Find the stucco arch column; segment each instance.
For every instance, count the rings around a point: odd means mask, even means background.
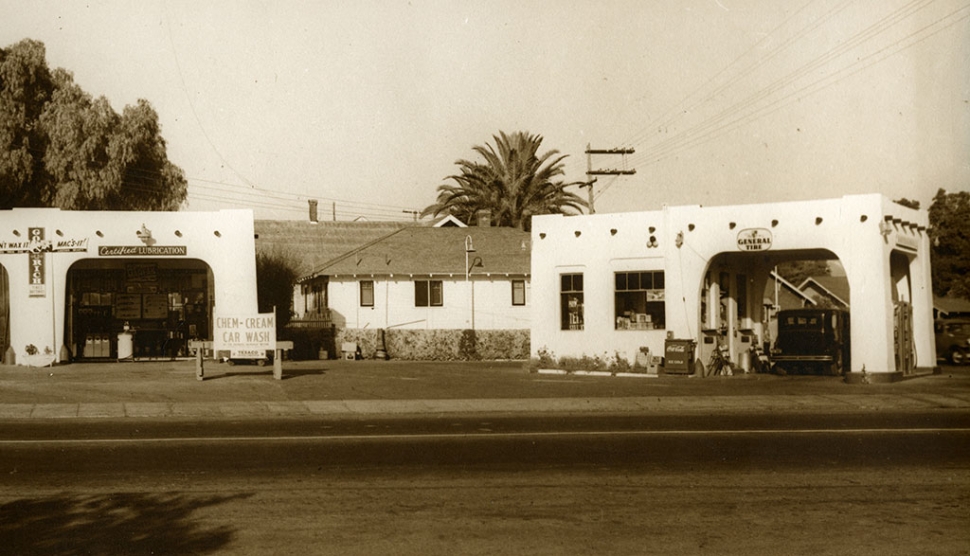
[[[933,298],[932,285],[930,281],[931,273],[931,263],[929,255],[931,251],[930,240],[928,233],[922,233],[919,243],[919,254],[910,261],[910,276],[912,288],[914,345],[916,349],[916,368],[930,369],[936,366],[936,359],[935,338],[933,334]]]
[[[893,358],[893,327],[892,279],[890,271],[890,251],[880,234],[865,234],[851,243],[846,253],[836,252],[846,273],[851,294],[851,372],[860,372],[864,369],[868,372],[894,372],[896,367]]]

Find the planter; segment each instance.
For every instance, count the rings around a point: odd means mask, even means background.
[[[52,365],[56,358],[54,354],[35,354],[31,355],[23,355],[20,361],[20,365],[31,367],[44,367]]]

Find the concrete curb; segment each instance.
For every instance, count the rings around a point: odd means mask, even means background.
[[[911,395],[713,396],[620,397],[608,398],[393,400],[341,400],[242,402],[98,403],[0,404],[0,421],[79,419],[254,419],[316,417],[341,418],[372,418],[378,416],[418,416],[490,414],[542,415],[557,414],[642,414],[711,413],[715,414],[828,412],[835,413],[902,412],[940,410],[970,410],[970,397],[924,394]]]

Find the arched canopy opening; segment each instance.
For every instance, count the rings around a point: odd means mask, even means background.
[[[68,271],[65,319],[65,342],[76,359],[174,358],[188,356],[188,339],[211,339],[214,283],[212,270],[206,262],[195,259],[132,259],[83,259],[73,264]]]
[[[698,356],[703,363],[710,361],[714,351],[720,349],[733,364],[747,371],[760,362],[768,364],[768,355],[775,346],[779,334],[778,311],[808,308],[824,308],[847,312],[849,308],[848,281],[835,253],[825,249],[802,249],[761,252],[722,252],[711,258],[700,286],[699,343]],[[803,369],[832,372],[830,367],[806,365]],[[838,373],[845,370],[839,365]]]

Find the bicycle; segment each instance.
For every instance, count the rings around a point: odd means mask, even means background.
[[[708,371],[707,376],[717,375],[732,376],[733,374],[732,366],[729,360],[724,355],[722,346],[718,342],[711,354],[710,360],[708,364]]]

